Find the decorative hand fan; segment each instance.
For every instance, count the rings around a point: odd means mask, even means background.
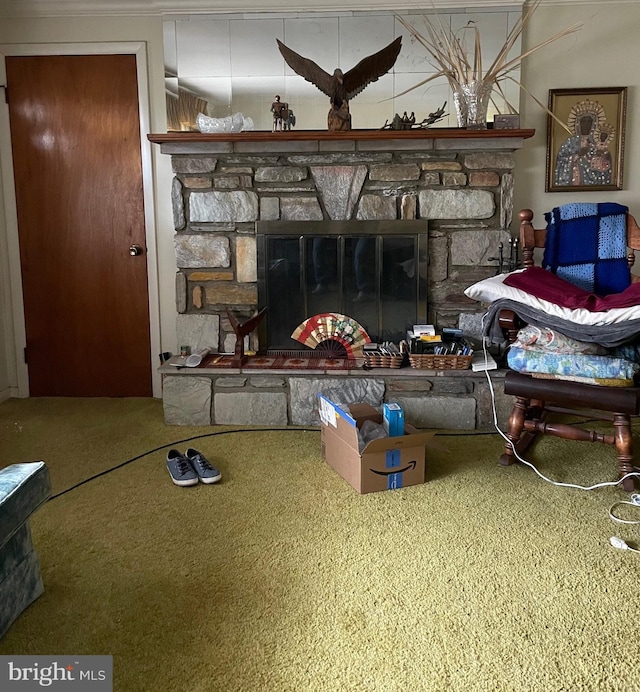
[[[371,341],[370,337],[361,325],[352,318],[339,313],[321,313],[307,319],[298,326],[291,335],[292,338],[311,348],[332,351],[330,342],[336,342],[342,345],[349,356],[353,356],[353,350]]]

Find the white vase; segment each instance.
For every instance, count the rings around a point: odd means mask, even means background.
[[[461,83],[454,90],[453,96],[457,117],[459,127],[469,129],[487,129],[487,113],[489,101],[493,85],[473,79],[470,83]]]

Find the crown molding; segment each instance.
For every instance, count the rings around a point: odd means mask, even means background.
[[[402,0],[398,2],[391,0],[330,0],[319,3],[315,0],[298,0],[295,11],[291,9],[291,3],[284,0],[0,0],[0,18],[87,16],[154,16],[228,13],[232,14],[255,13],[270,13],[305,14],[311,12],[397,11],[407,10],[412,11],[476,9],[507,8],[520,8],[527,0]]]
[[[0,0],[0,18],[22,18],[80,16],[158,16],[212,14],[278,13],[297,14],[336,12],[343,13],[366,11],[428,11],[432,9],[443,11],[493,9],[519,9],[533,0],[347,0],[326,0],[320,4],[317,0],[298,0],[295,11],[286,0]],[[640,0],[540,0],[540,6],[576,6],[630,4],[640,4]]]

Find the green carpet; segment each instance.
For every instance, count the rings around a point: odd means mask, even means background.
[[[497,690],[639,690],[638,655],[640,554],[612,549],[608,537],[617,534],[636,546],[640,527],[615,525],[607,514],[612,503],[629,496],[616,487],[587,492],[551,486],[524,466],[499,467],[502,440],[496,435],[436,436],[439,446],[428,453],[425,485],[360,496],[320,459],[320,432],[170,427],[163,425],[161,401],[147,399],[12,399],[0,404],[0,465],[42,459],[50,466],[55,494],[145,452],[194,436],[231,431],[175,445],[200,449],[223,471],[222,482],[181,489],[170,482],[163,448],[47,502],[32,518],[33,537],[42,565],[46,593],[23,613],[0,643],[0,654],[113,654],[115,690],[282,692]],[[530,455],[542,472],[558,480],[589,485],[616,477],[614,450],[600,445],[544,438]]]

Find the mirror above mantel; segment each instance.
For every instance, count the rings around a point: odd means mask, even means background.
[[[272,130],[271,105],[276,94],[294,111],[296,122],[294,129],[322,130],[327,128],[328,98],[314,86],[292,71],[279,53],[276,38],[330,72],[339,67],[344,71],[353,67],[363,58],[383,48],[398,36],[402,36],[402,49],[393,69],[356,96],[350,103],[353,129],[378,129],[391,122],[395,114],[414,113],[418,123],[446,104],[444,118],[436,124],[440,127],[457,126],[450,88],[445,78],[439,78],[401,96],[402,92],[423,81],[436,71],[427,59],[424,49],[412,39],[395,15],[400,13],[420,30],[424,28],[424,15],[434,14],[423,9],[395,11],[387,9],[364,11],[357,9],[284,12],[245,12],[238,9],[233,13],[166,15],[163,19],[166,86],[169,131],[196,131],[195,119],[198,112],[219,119],[239,112],[252,120],[257,131]],[[435,3],[439,20],[457,30],[472,22],[479,28],[482,38],[483,64],[490,64],[522,11],[522,2],[485,1],[481,3],[450,1]],[[510,80],[504,87],[509,103],[519,106],[519,86]],[[509,111],[498,94],[489,107],[488,117]],[[520,45],[513,46],[513,55],[519,55]]]

